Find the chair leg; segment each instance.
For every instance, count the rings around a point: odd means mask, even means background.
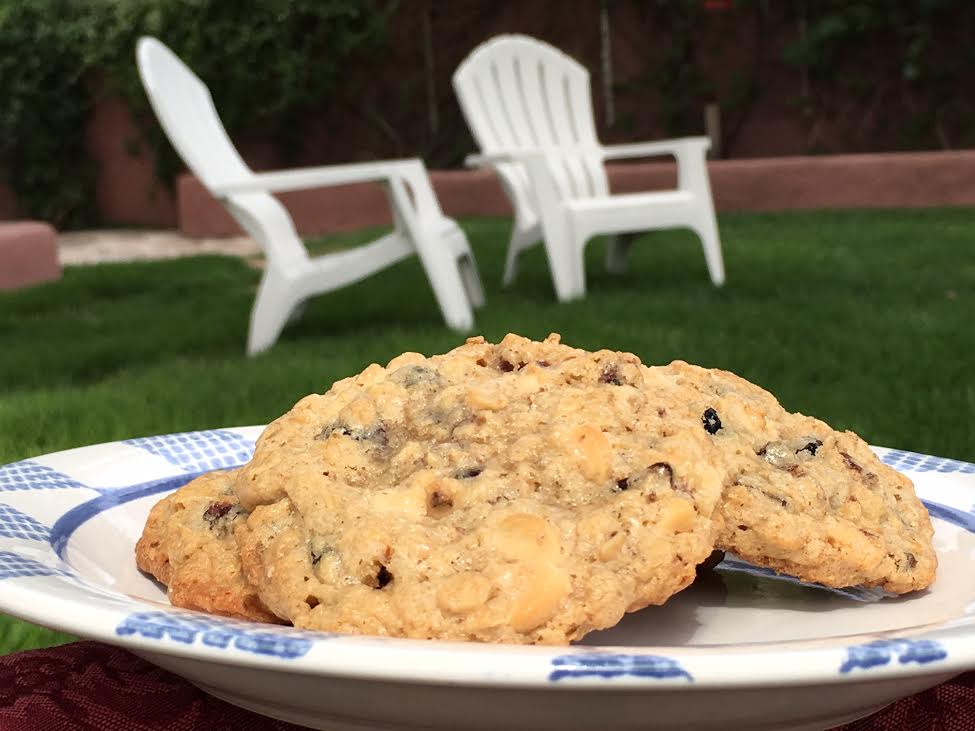
[[[472,307],[476,309],[484,305],[486,300],[484,291],[474,258],[471,252],[460,256],[457,260],[457,263],[468,299]]]
[[[571,247],[568,250],[574,258],[572,263],[575,278],[574,287],[570,295],[569,299],[581,299],[585,297],[587,292],[585,250],[588,240],[574,240]]]
[[[538,242],[531,229],[520,229],[516,223],[513,227],[506,256],[506,260],[502,283],[504,287],[510,286],[515,280],[517,273],[517,258],[521,252]]]
[[[268,267],[263,275],[251,314],[247,351],[247,355],[254,355],[267,349],[275,343],[287,321],[295,309],[294,282],[282,275],[272,267]]]
[[[586,293],[584,251],[585,241],[576,242],[571,234],[570,228],[561,216],[551,216],[544,226],[544,243],[550,271],[557,298],[560,302],[564,302],[582,298]]]
[[[293,308],[289,316],[288,321],[290,323],[298,321],[303,315],[307,306],[307,301],[303,301],[296,304]]]
[[[449,328],[459,331],[468,331],[473,327],[474,321],[471,303],[465,290],[464,279],[457,261],[451,253],[450,249],[439,235],[420,235],[413,243],[432,288],[439,307]]]
[[[614,274],[621,274],[625,273],[627,267],[629,254],[635,239],[635,236],[631,234],[618,234],[609,238],[606,254],[606,268],[609,273]]]
[[[698,223],[694,228],[701,240],[710,277],[715,286],[721,286],[725,281],[725,274],[720,237],[714,213],[710,208],[700,218]]]

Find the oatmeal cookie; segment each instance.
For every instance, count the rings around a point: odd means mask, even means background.
[[[241,519],[242,512],[232,488],[234,472],[211,472],[200,476],[160,501],[151,510],[142,536],[136,546],[137,566],[167,586],[170,602],[176,606],[229,616],[268,622],[280,621],[263,606],[256,593],[244,580],[233,532],[234,525]]]
[[[711,517],[720,497],[723,473],[710,457],[715,451],[698,415],[684,406],[688,394],[668,376],[644,367],[634,355],[605,351],[592,353],[563,346],[555,335],[540,343],[509,334],[498,346],[477,338],[443,356],[405,354],[337,383],[324,395],[309,395],[264,431],[251,462],[240,471],[235,490],[248,515],[235,529],[245,574],[266,606],[299,627],[420,638],[562,644],[617,623],[624,613],[662,602],[694,580],[696,566],[712,553],[716,529]]]
[[[915,494],[911,480],[881,462],[861,438],[851,432],[838,432],[815,418],[787,412],[770,393],[743,379],[725,371],[705,369],[678,361],[662,369],[681,387],[695,392],[689,403],[698,413],[699,422],[724,460],[729,472],[715,519],[722,524],[716,547],[733,552],[745,560],[807,580],[835,587],[862,585],[900,594],[925,588],[934,580],[938,560],[932,544],[933,530],[927,511]]]

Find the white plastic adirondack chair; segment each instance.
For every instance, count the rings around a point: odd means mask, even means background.
[[[401,160],[255,173],[245,164],[228,137],[214,107],[209,90],[196,75],[159,40],[145,36],[138,42],[137,59],[142,81],[158,119],[183,161],[265,252],[267,264],[252,311],[247,349],[249,355],[265,350],[274,344],[287,320],[309,297],[354,283],[413,254],[418,254],[448,326],[465,332],[473,326],[472,307],[483,305],[484,297],[473,256],[465,236],[456,223],[443,215],[421,159]],[[384,183],[394,217],[394,231],[373,242],[347,251],[310,258],[285,207],[270,193],[361,182],[374,181]]]
[[[543,239],[558,299],[575,299],[585,295],[584,247],[590,238],[604,233],[613,236],[607,254],[607,268],[616,273],[624,270],[633,232],[688,226],[701,238],[710,277],[716,286],[724,283],[724,268],[705,159],[710,140],[703,136],[644,143],[604,146],[597,139],[592,111],[589,74],[582,65],[552,46],[526,36],[502,34],[478,46],[457,69],[452,80],[462,111],[483,154],[468,157],[468,164],[494,167],[511,201],[515,216],[504,275],[505,285],[515,278],[518,254]],[[610,196],[604,164],[606,160],[673,154],[678,166],[678,186],[676,190]]]

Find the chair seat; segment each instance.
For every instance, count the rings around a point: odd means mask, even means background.
[[[706,137],[691,137],[604,147],[597,138],[588,68],[551,45],[523,35],[500,35],[479,45],[454,72],[453,82],[463,114],[483,154],[470,162],[493,165],[516,213],[502,282],[510,284],[517,269],[517,255],[543,238],[557,297],[563,302],[585,296],[585,246],[594,236],[627,234],[662,229],[689,228],[700,237],[712,282],[719,286],[725,278],[705,156],[710,144]],[[672,155],[678,164],[678,189],[610,196],[605,164],[608,160],[661,155]],[[616,274],[624,270],[631,240],[613,240],[607,246],[607,268]],[[580,198],[566,199],[568,191]]]
[[[191,171],[218,196],[229,213],[264,249],[267,261],[251,314],[247,351],[251,356],[272,346],[287,321],[312,297],[352,284],[412,255],[418,256],[447,326],[465,332],[473,326],[473,307],[484,303],[483,290],[466,237],[456,224],[443,216],[423,161],[417,158],[255,173],[242,160],[221,123],[208,88],[176,55],[154,37],[140,38],[137,53],[140,78],[167,136]],[[272,194],[315,188],[324,188],[366,182],[384,183],[394,224],[393,231],[369,244],[311,258],[286,207]]]
[[[687,217],[686,211],[697,204],[695,195],[690,191],[672,190],[614,195],[606,197],[570,200],[566,204],[566,211],[577,231],[610,234],[644,230],[648,227],[673,227],[686,225]]]
[[[694,198],[693,192],[678,190],[658,191],[618,194],[605,197],[574,199],[567,202],[566,206],[571,212],[586,214],[603,211],[609,211],[620,212],[643,208],[649,206],[669,206],[692,202]]]

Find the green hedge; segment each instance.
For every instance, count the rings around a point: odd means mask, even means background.
[[[456,2],[369,0],[0,0],[0,171],[26,213],[68,229],[97,223],[93,162],[86,153],[84,133],[97,94],[119,94],[135,113],[164,182],[170,181],[179,164],[149,110],[134,64],[134,45],[141,34],[157,35],[208,82],[231,136],[274,144],[279,165],[299,159],[309,113],[326,106],[353,60],[370,61],[381,77],[361,95],[366,109],[382,108],[378,122],[387,136],[370,148],[370,155],[420,154],[433,166],[456,165],[470,146],[469,134],[449,91],[451,70],[475,44],[494,32],[526,30],[567,48],[584,37],[599,47],[598,3],[581,4],[574,24],[562,20],[564,0],[538,0],[513,7],[490,0]],[[637,131],[670,136],[701,132],[703,104],[717,101],[723,113],[724,146],[729,149],[764,94],[788,94],[787,104],[809,130],[806,153],[963,147],[975,144],[975,105],[966,94],[975,68],[975,4],[962,0],[736,0],[724,10],[709,9],[704,0],[602,0],[613,21],[613,48],[637,50],[642,67],[613,85],[623,112],[605,131],[620,140]],[[436,68],[420,63],[420,17],[431,24]],[[440,106],[439,129],[425,129],[422,104]],[[599,48],[586,58],[599,91]],[[715,71],[708,59],[733,57],[732,67]],[[430,100],[423,91],[435,82],[440,95]],[[376,51],[389,35],[390,47]],[[783,75],[795,83],[783,88]]]
[[[135,68],[134,49],[139,35],[158,35],[202,77],[208,79],[222,118],[231,133],[258,127],[286,151],[300,145],[303,113],[327,100],[348,57],[381,40],[392,3],[366,0],[246,0],[231,3],[215,0],[0,0],[0,167],[25,213],[65,227],[88,225],[98,221],[94,198],[94,165],[85,153],[84,132],[97,93],[117,93],[130,104],[154,149],[161,179],[169,179],[179,164],[151,114]]]

